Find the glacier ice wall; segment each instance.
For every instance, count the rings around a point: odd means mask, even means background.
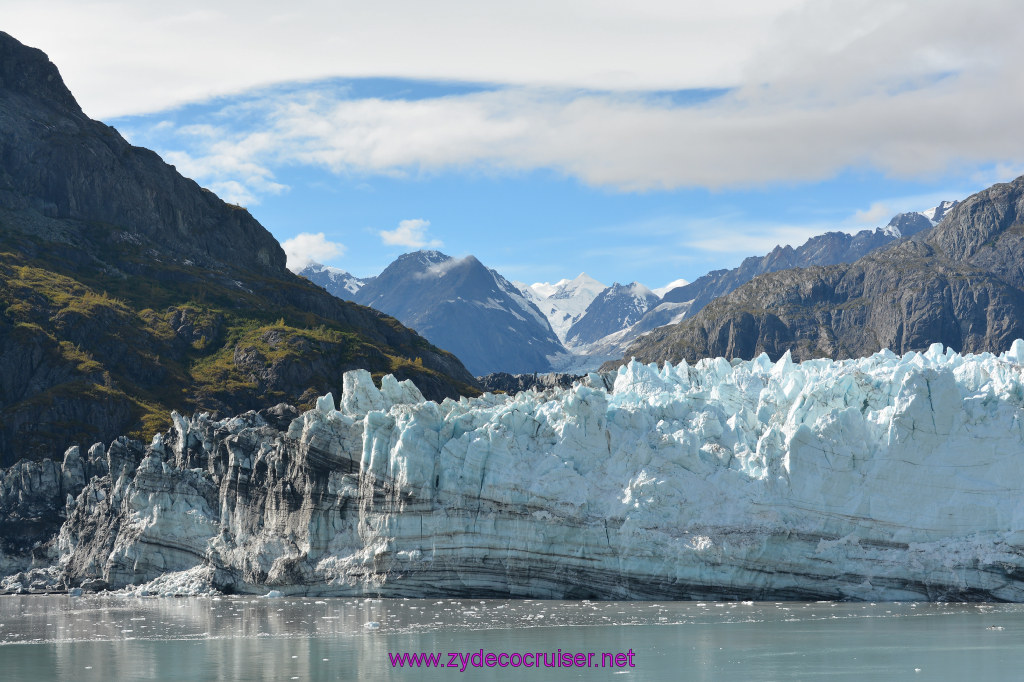
[[[411,383],[385,377],[379,390],[365,371],[347,372],[338,410],[331,395],[278,430],[256,412],[220,421],[175,415],[172,429],[136,454],[122,440],[111,445],[97,475],[68,504],[55,549],[60,571],[71,584],[139,585],[176,571],[200,572],[220,590],[330,594],[504,596],[542,598],[1024,599],[1024,340],[1002,355],[961,356],[940,346],[899,357],[887,351],[859,360],[792,363],[788,355],[773,364],[765,355],[750,361],[704,360],[693,366],[627,364],[614,375],[595,375],[568,390],[426,402]]]

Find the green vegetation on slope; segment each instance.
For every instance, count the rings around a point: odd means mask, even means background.
[[[0,224],[0,339],[6,339],[0,357],[5,379],[0,380],[0,416],[4,429],[4,451],[32,458],[59,456],[71,442],[87,445],[116,430],[143,440],[168,427],[171,409],[189,414],[197,410],[233,413],[286,401],[308,409],[327,390],[338,395],[344,370],[367,367],[378,380],[385,372],[412,379],[427,393],[450,382],[450,376],[423,366],[422,355],[439,352],[388,317],[381,320],[387,328],[412,342],[403,345],[371,339],[352,326],[293,305],[288,300],[302,300],[304,283],[265,279],[252,272],[243,285],[221,274],[180,264],[148,260],[139,246],[121,243],[99,263],[79,250],[17,234]],[[467,383],[458,386],[460,393],[475,394],[477,390]]]

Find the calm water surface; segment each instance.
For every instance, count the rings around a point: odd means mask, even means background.
[[[1019,679],[1024,666],[1024,605],[899,603],[573,602],[517,600],[378,600],[287,598],[170,599],[111,596],[0,596],[0,677],[4,680],[316,680],[618,680],[960,680]],[[633,667],[612,668],[467,666],[463,673],[459,668],[393,667],[388,654],[439,652],[443,666],[451,661],[450,652],[480,652],[486,653],[538,653],[591,653],[597,666],[603,653],[633,653]]]

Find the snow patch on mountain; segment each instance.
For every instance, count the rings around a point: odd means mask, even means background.
[[[959,203],[958,201],[943,201],[935,207],[919,212],[931,221],[935,225],[939,223],[945,215],[947,213]]]
[[[563,279],[553,284],[545,282],[529,285],[519,282],[514,282],[521,294],[534,303],[545,316],[559,340],[564,344],[569,328],[578,321],[595,298],[608,287],[585,273],[580,273],[577,277],[571,279]]]
[[[689,284],[688,280],[680,278],[672,281],[664,286],[652,289],[653,293],[657,295],[659,298],[664,296],[670,290]]]
[[[346,271],[339,268],[324,265],[314,262],[302,269],[297,274],[309,280],[325,289],[331,294],[349,301],[365,284],[367,279],[355,277]]]

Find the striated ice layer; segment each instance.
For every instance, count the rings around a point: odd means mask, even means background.
[[[174,416],[174,427],[136,457],[107,455],[109,475],[94,477],[72,502],[56,543],[60,567],[71,585],[91,579],[114,587],[152,582],[165,573],[188,571],[222,590],[322,594],[506,596],[540,598],[1024,599],[1024,341],[1017,340],[1006,354],[963,357],[940,346],[899,357],[887,351],[859,360],[770,361],[766,355],[746,362],[717,359],[660,368],[633,363],[565,390],[430,403],[409,383],[386,376],[378,390],[365,370],[346,373],[339,411],[329,394],[280,432],[255,412],[224,421]]]

